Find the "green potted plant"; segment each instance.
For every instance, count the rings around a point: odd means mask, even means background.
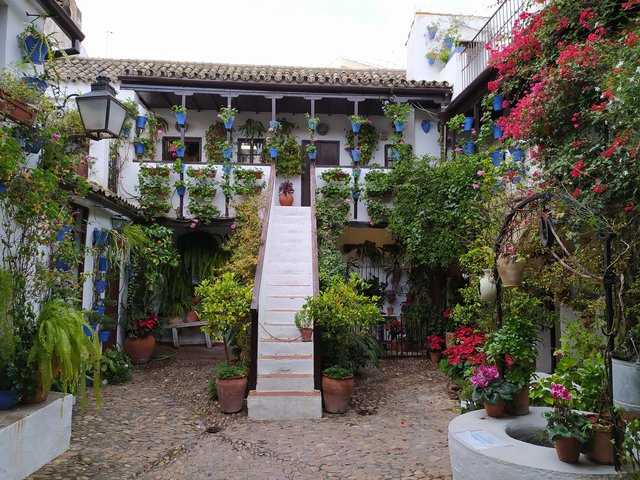
[[[310,143],[305,146],[305,151],[306,151],[308,155],[310,160],[315,160],[317,155],[317,147],[312,143]]]
[[[315,325],[321,327],[322,343],[326,348],[323,354],[323,363],[329,367],[323,370],[322,386],[324,406],[329,413],[343,413],[347,411],[353,387],[353,373],[354,367],[349,357],[349,351],[354,335],[364,335],[369,327],[382,322],[383,318],[375,302],[377,298],[369,298],[361,292],[366,287],[365,282],[353,273],[348,281],[336,276],[329,286],[316,297],[308,297],[302,309],[304,315],[314,319]],[[359,333],[354,333],[357,326]]]
[[[515,392],[515,385],[500,378],[497,366],[490,366],[483,364],[473,369],[473,374],[469,380],[473,386],[472,401],[478,403],[482,403],[488,416],[495,417],[499,417],[503,415],[506,400],[510,400]]]
[[[309,113],[305,113],[305,118],[307,121],[308,129],[310,133],[312,133],[316,130],[317,126],[320,122],[320,121],[319,117],[310,115]]]
[[[124,351],[130,357],[133,364],[144,364],[149,362],[156,344],[156,336],[160,335],[162,330],[159,318],[156,314],[151,311],[144,313],[136,309],[131,309],[128,313],[127,336],[124,342]]]
[[[307,311],[302,310],[297,312],[294,317],[294,321],[296,326],[299,330],[301,335],[301,339],[303,342],[307,342],[311,341],[313,333],[313,318],[309,316]]]
[[[293,205],[294,199],[293,195],[294,191],[293,183],[289,180],[285,180],[280,184],[278,192],[279,192],[279,202],[281,206],[289,206]]]
[[[400,103],[385,101],[383,104],[383,111],[385,116],[393,122],[396,132],[401,132],[403,131],[409,116],[413,111],[412,105],[408,103]]]
[[[184,126],[185,124],[186,119],[187,111],[186,107],[179,105],[172,105],[171,108],[175,115],[176,121],[179,126]]]
[[[250,309],[253,288],[252,284],[244,284],[232,273],[227,272],[212,282],[205,280],[195,289],[195,293],[202,299],[200,303],[201,316],[207,323],[201,330],[213,338],[222,339],[224,343],[226,362],[221,363],[217,368],[217,378],[216,383],[220,409],[224,413],[234,413],[242,410],[247,383],[247,369],[245,363],[231,364],[229,352],[231,342],[235,335],[246,332],[250,319]]]
[[[97,334],[95,332],[90,336],[85,335],[83,327],[90,328],[82,313],[64,300],[57,298],[50,298],[43,305],[38,316],[37,327],[37,332],[29,354],[29,359],[37,368],[36,380],[37,386],[36,395],[27,401],[38,402],[46,400],[54,378],[59,375],[62,393],[77,394],[78,385],[82,386],[82,401],[84,402],[85,371],[90,368],[93,374],[94,384],[94,395],[97,405],[100,406],[100,389],[101,349]]]
[[[42,65],[45,60],[53,61],[53,47],[58,44],[53,36],[45,34],[39,30],[35,23],[40,17],[32,21],[26,24],[25,30],[18,35],[18,37],[23,54],[24,59],[35,65]]]
[[[370,124],[374,123],[369,119],[368,120],[365,116],[357,115],[352,115],[348,116],[348,118],[351,123],[352,131],[352,132],[357,134],[360,130],[363,124]]]
[[[222,107],[219,112],[217,116],[220,120],[224,123],[225,129],[229,130],[232,128],[234,119],[238,111],[236,108]]]
[[[180,161],[182,164],[181,159],[185,156],[186,147],[183,141],[179,140],[176,140],[169,143],[169,151],[172,158],[176,158],[176,162]],[[176,173],[181,173],[180,169],[176,169]]]
[[[102,378],[110,384],[121,384],[130,380],[132,376],[132,363],[128,356],[122,350],[118,345],[118,347],[104,352],[102,359]]]
[[[550,412],[544,412],[543,415],[547,421],[546,431],[550,441],[553,441],[559,461],[570,463],[578,463],[580,452],[583,445],[588,441],[589,435],[588,420],[583,415],[573,411],[571,407],[572,396],[569,392],[567,388],[559,384],[551,383],[551,394],[554,399],[554,404]]]

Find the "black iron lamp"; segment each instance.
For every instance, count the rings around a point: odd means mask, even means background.
[[[99,140],[118,137],[126,118],[127,111],[123,104],[115,98],[116,92],[112,85],[109,83],[110,79],[105,76],[98,76],[95,83],[91,83],[91,91],[79,96],[75,99],[84,129],[87,137],[95,140]]]
[[[111,217],[111,224],[113,229],[119,232],[122,232],[124,228],[127,224],[129,221],[129,219],[123,216],[118,215],[116,216]]]

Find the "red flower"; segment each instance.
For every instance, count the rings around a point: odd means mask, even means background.
[[[579,176],[582,172],[582,170],[584,166],[584,162],[580,159],[573,167],[571,172],[571,176],[575,178]]]
[[[576,188],[572,194],[573,197],[575,198],[579,196],[582,192],[583,191],[579,188]]]
[[[452,313],[448,310],[444,310],[442,314],[444,318],[450,318],[451,314]]]
[[[600,193],[604,192],[607,188],[607,184],[603,184],[599,179],[596,179],[596,182],[593,187],[593,191],[596,193]]]

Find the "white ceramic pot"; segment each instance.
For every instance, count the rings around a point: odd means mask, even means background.
[[[492,302],[496,300],[497,296],[497,288],[495,280],[490,269],[484,269],[484,276],[480,279],[478,287],[478,292],[480,300],[484,302]]]

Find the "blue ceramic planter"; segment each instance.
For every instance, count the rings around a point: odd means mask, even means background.
[[[71,226],[64,226],[64,227],[57,229],[56,232],[57,232],[56,241],[61,242],[65,240],[67,234],[71,232],[74,228]]]
[[[434,65],[435,63],[435,58],[433,57],[427,57],[428,66],[429,65]]]
[[[3,183],[0,183],[0,193],[6,193],[7,189],[7,185]]]
[[[30,153],[34,154],[38,154],[44,145],[46,139],[42,138],[38,138],[32,143],[25,143],[25,150]]]
[[[233,123],[234,119],[229,119],[228,121],[224,123],[225,129],[230,130],[232,129],[233,125]]]
[[[274,147],[270,148],[269,147],[269,152],[270,156],[272,159],[276,159],[278,154],[278,148],[272,148]]]
[[[108,341],[111,331],[109,330],[99,330],[98,333],[99,341],[102,343]]]
[[[395,124],[394,125],[396,132],[401,132],[404,130],[405,126],[405,122],[401,121],[397,121],[393,123]]]
[[[464,131],[470,131],[473,129],[474,121],[474,117],[465,117],[463,127]]]
[[[39,91],[42,92],[46,91],[48,85],[45,81],[35,77],[25,77],[24,76],[23,81]]]
[[[464,52],[465,48],[466,47],[460,46],[458,46],[454,48],[454,53],[460,53]]]
[[[512,161],[522,161],[524,157],[524,152],[522,149],[518,148],[513,148],[508,151],[510,152]]]
[[[358,200],[360,196],[360,193],[358,192],[352,192],[352,196],[354,200]]]
[[[434,40],[436,36],[437,32],[437,29],[435,28],[428,28],[427,31],[427,36],[429,40]]]
[[[176,153],[177,157],[182,158],[183,158],[186,152],[186,147],[187,146],[176,149]],[[184,166],[183,167],[184,169]]]
[[[431,124],[429,120],[423,120],[421,123],[421,127],[424,133],[429,133],[431,126]]]
[[[180,186],[182,187],[177,187],[177,192],[179,196],[184,196],[186,191],[186,186]]]
[[[463,152],[466,154],[474,154],[475,142],[467,142],[463,147]]]
[[[232,169],[232,165],[228,164],[224,164],[226,165],[223,165],[223,173],[227,175],[231,174]]]
[[[15,407],[17,403],[17,393],[9,390],[0,390],[0,410],[9,410]]]
[[[232,149],[230,146],[229,148],[222,150],[223,156],[223,158],[228,159],[230,159],[232,154]]]
[[[137,155],[141,155],[144,154],[145,148],[143,143],[139,142],[134,142],[134,146],[135,152]]]
[[[352,149],[351,151],[351,155],[353,162],[357,163],[359,162],[360,154],[356,149]]]
[[[279,122],[275,120],[271,120],[270,122],[269,120],[269,128],[275,129],[279,128]]]
[[[130,126],[128,125],[123,125],[120,134],[125,137],[129,137],[130,133]]]
[[[148,120],[146,116],[137,116],[136,119],[136,127],[140,129],[144,129],[146,125]]]
[[[495,139],[499,139],[503,136],[503,132],[501,127],[497,125],[494,125],[493,128],[493,136]]]
[[[317,156],[317,150],[315,150],[311,152],[308,152],[309,159],[311,160],[315,160]]]
[[[66,263],[62,261],[57,261],[55,265],[56,270],[58,270],[58,272],[65,272],[69,270],[70,268],[70,266]]]
[[[493,100],[493,110],[496,111],[501,111],[503,110],[503,106],[504,96],[503,94],[496,94]]]
[[[94,308],[95,311],[100,314],[104,314],[106,310],[106,306],[102,305],[96,305]]]
[[[99,256],[98,261],[99,268],[98,268],[100,272],[106,272],[109,266],[109,263],[107,258],[103,256]]]
[[[90,336],[95,332],[97,328],[97,324],[91,324],[89,328],[83,325],[83,330],[85,334],[85,335]]]
[[[176,122],[179,123],[177,124],[182,126],[185,124],[186,120],[186,112],[175,112]]]
[[[94,283],[95,291],[99,294],[106,292],[107,284],[107,282],[105,281],[95,281]]]
[[[495,151],[491,153],[492,162],[495,166],[499,166],[502,162],[504,158],[504,152]]]
[[[357,124],[353,122],[351,122],[351,126],[353,133],[359,133],[361,126],[361,124]]]
[[[44,61],[47,57],[49,51],[47,46],[41,38],[31,37],[33,36],[27,36],[24,40],[25,49],[28,55],[28,59],[34,64],[38,65],[42,65]]]
[[[445,49],[449,50],[453,47],[454,39],[452,38],[444,38],[443,41],[443,45],[445,48]]]
[[[316,123],[312,121],[308,121],[308,129],[312,131],[316,131],[317,124]]]

